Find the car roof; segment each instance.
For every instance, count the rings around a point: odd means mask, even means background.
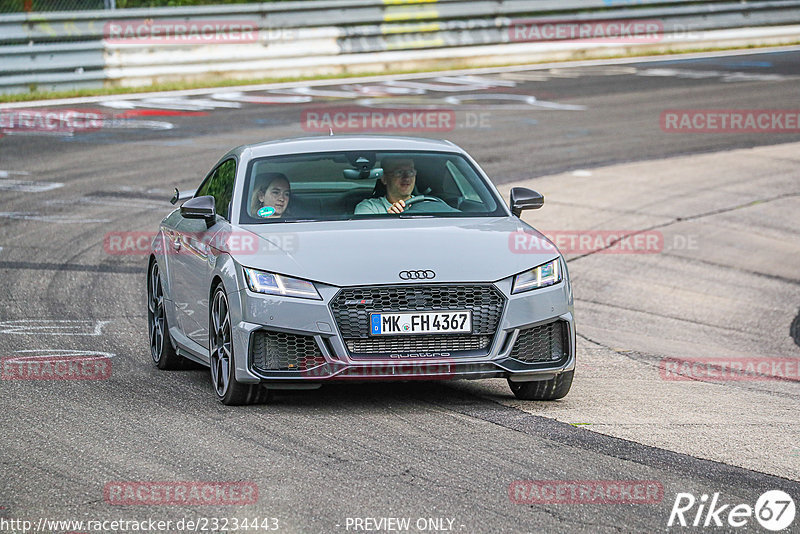
[[[327,135],[318,136],[282,139],[240,146],[233,149],[230,153],[239,155],[249,150],[249,158],[298,153],[304,153],[359,150],[386,151],[440,151],[464,153],[463,149],[449,141],[445,140],[412,137],[371,135]]]

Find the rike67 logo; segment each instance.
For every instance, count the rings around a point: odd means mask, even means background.
[[[757,500],[754,507],[747,503],[735,504],[725,503],[718,493],[714,493],[710,498],[708,494],[702,494],[699,499],[690,493],[677,493],[667,524],[668,527],[723,527],[727,529],[749,526],[753,518],[765,529],[771,531],[781,531],[793,525],[796,513],[795,503],[790,495],[780,490],[771,490],[762,494]]]

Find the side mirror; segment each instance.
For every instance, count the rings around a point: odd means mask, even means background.
[[[195,194],[196,190],[179,191],[177,187],[176,189],[175,187],[173,196],[170,200],[170,203],[174,205],[178,202],[184,201],[192,198]]]
[[[522,211],[528,209],[538,209],[542,207],[544,203],[544,197],[540,193],[526,188],[518,187],[513,187],[510,192],[510,201],[512,214],[519,217]]]
[[[180,212],[183,217],[190,219],[205,219],[207,223],[213,224],[216,218],[215,201],[214,196],[199,196],[186,201],[180,208]]]

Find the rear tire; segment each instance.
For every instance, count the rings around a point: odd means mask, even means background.
[[[148,330],[150,342],[150,349],[152,360],[155,366],[162,370],[173,370],[182,368],[184,364],[184,358],[178,355],[172,343],[164,306],[163,287],[160,276],[160,271],[157,261],[152,260],[148,273]]]
[[[258,384],[244,384],[237,381],[235,375],[235,362],[233,350],[232,330],[227,297],[223,287],[221,283],[214,289],[209,321],[209,360],[212,385],[217,397],[224,405],[233,406],[266,403],[270,398],[270,391]]]
[[[547,401],[560,399],[566,396],[570,390],[574,374],[574,370],[561,373],[557,375],[552,379],[543,381],[519,382],[508,381],[509,386],[516,398],[523,400],[540,400]]]

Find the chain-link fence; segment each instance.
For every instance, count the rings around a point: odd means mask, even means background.
[[[104,0],[0,0],[0,13],[30,12],[53,11],[66,11],[79,10],[100,9],[104,9]]]
[[[5,13],[36,12],[88,10],[97,9],[116,9],[179,6],[212,5],[272,2],[286,0],[0,0],[0,14]]]

